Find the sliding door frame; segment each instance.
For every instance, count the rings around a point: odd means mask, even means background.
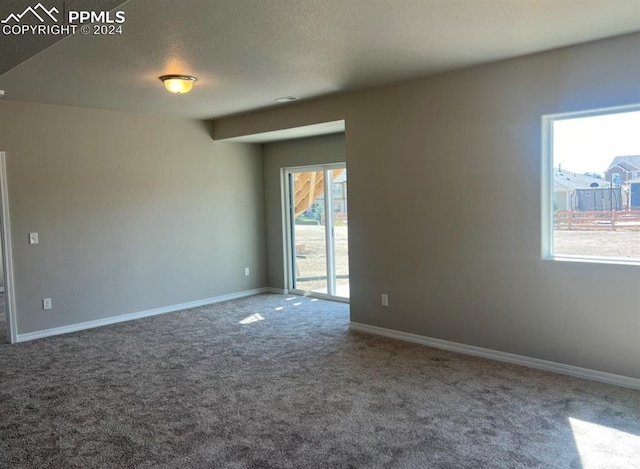
[[[287,167],[281,169],[282,193],[282,208],[284,235],[285,290],[290,293],[348,303],[350,298],[335,296],[336,285],[334,228],[333,213],[333,195],[332,191],[333,175],[333,169],[346,169],[346,163],[332,163],[328,164]],[[316,172],[323,171],[325,175],[324,179],[325,223],[326,267],[327,279],[327,292],[335,292],[333,294],[302,290],[294,288],[296,272],[295,263],[295,248],[293,242],[295,234],[294,214],[291,212],[295,210],[292,192],[291,191],[293,174],[299,172]]]

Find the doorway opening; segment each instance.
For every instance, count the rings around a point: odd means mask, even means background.
[[[286,230],[286,256],[288,289],[294,293],[344,301],[348,301],[350,296],[349,273],[348,240],[347,172],[345,163],[316,166],[289,168],[283,170]]]
[[[0,342],[4,336],[8,342],[13,343],[18,341],[16,317],[15,316],[15,298],[13,288],[13,266],[11,246],[11,232],[9,214],[9,207],[7,181],[6,162],[5,152],[0,152],[0,255],[1,267],[0,272],[2,276],[0,280]]]

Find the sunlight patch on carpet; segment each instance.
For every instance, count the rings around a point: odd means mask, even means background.
[[[632,434],[613,428],[569,417],[569,421],[583,469],[607,468],[612,469],[629,469],[631,461],[640,461],[640,436]]]
[[[255,313],[239,321],[239,323],[244,325],[253,323],[258,322],[264,320],[264,317],[258,313]]]

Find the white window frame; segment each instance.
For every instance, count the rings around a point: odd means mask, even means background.
[[[555,255],[553,248],[554,235],[553,228],[553,218],[554,214],[553,207],[554,172],[553,163],[554,159],[553,150],[553,123],[560,120],[572,119],[630,112],[640,111],[640,104],[629,105],[566,113],[546,115],[542,115],[542,145],[541,168],[541,255],[543,260],[558,261],[581,262],[628,265],[640,266],[640,259],[623,259],[611,257],[598,257],[571,255]]]

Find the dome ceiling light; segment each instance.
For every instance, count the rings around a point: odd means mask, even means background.
[[[197,80],[195,77],[187,75],[164,75],[159,77],[168,91],[175,94],[183,94],[187,93],[192,90],[193,85]]]

